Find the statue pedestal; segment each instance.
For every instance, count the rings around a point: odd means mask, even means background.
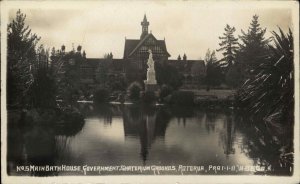
[[[149,84],[145,83],[145,91],[154,91],[154,92],[158,90],[159,88],[157,84]]]

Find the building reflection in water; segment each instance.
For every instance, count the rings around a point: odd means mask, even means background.
[[[186,125],[186,118],[196,116],[192,109],[188,109],[188,110],[180,108],[170,110],[165,108],[155,109],[155,107],[150,107],[146,110],[138,106],[132,105],[134,106],[125,107],[123,113],[125,138],[128,137],[138,137],[140,140],[140,155],[145,165],[148,158],[149,150],[157,137],[160,137],[164,139],[168,124],[169,124],[172,117],[177,119],[178,125],[179,127],[182,122],[184,128]],[[223,115],[222,118],[224,126],[219,135],[222,146],[224,153],[227,157],[231,154],[235,154],[234,142],[235,132],[234,123],[232,115]],[[209,112],[197,114],[198,118],[201,119],[206,115],[205,127],[207,132],[215,131],[215,125],[217,116],[218,117],[216,112],[213,111]],[[177,113],[180,111],[182,113]]]
[[[150,149],[152,144],[158,136],[164,138],[167,127],[167,125],[169,122],[170,115],[162,109],[156,111],[155,107],[148,106],[142,107],[133,105],[128,107],[124,108],[123,118],[124,122],[124,126],[125,138],[133,136],[134,137],[139,137],[141,149],[140,150],[140,154],[145,166],[148,155]]]
[[[280,138],[275,139],[273,135],[264,130],[263,124],[253,125],[246,123],[236,114],[229,112],[181,107],[176,108],[164,106],[156,107],[137,105],[106,105],[97,107],[90,104],[79,108],[86,118],[87,122],[57,124],[53,126],[21,126],[12,123],[8,125],[8,175],[18,175],[15,170],[16,165],[54,165],[60,163],[72,165],[98,162],[108,164],[152,164],[188,163],[203,164],[246,164],[271,165],[281,174],[286,175],[291,173],[290,166],[282,167],[278,164],[278,153],[281,147]],[[55,172],[33,172],[32,175],[57,175],[62,174]],[[112,134],[118,132],[117,139],[111,139]],[[88,122],[90,117],[101,121]],[[102,131],[91,131],[99,127]]]

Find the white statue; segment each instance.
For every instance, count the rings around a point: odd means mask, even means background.
[[[154,62],[152,52],[149,48],[149,52],[148,50],[149,54],[149,58],[147,63],[148,67],[148,71],[150,68],[150,70],[154,70]]]
[[[147,64],[148,65],[147,74],[147,80],[144,81],[146,85],[147,84],[157,84],[156,78],[155,74],[154,63],[152,52],[149,48],[149,56]]]
[[[153,59],[153,57],[151,49],[148,50],[149,54],[149,60],[150,58]]]

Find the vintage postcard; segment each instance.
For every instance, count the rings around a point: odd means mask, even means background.
[[[1,178],[3,184],[25,183],[181,183],[299,183],[299,2],[293,1],[139,1],[1,1]]]

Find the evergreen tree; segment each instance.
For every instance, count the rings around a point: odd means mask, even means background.
[[[179,60],[181,60],[181,56],[179,54],[177,60],[181,61]]]
[[[83,55],[82,53],[83,58],[86,58],[86,53],[84,49],[83,51]]]
[[[62,44],[61,50],[55,51],[55,55],[51,55],[51,69],[53,73],[53,76],[55,76],[57,83],[57,92],[60,97],[63,101],[72,103],[76,101],[82,93],[81,88],[83,87],[80,82],[81,79],[80,74],[81,74],[80,69],[81,64],[86,60],[80,52],[82,48],[81,46],[77,46],[77,52],[74,52],[74,50],[68,51],[65,50],[65,46],[63,45]]]
[[[238,37],[240,38],[242,42],[240,45],[240,50],[237,57],[238,57],[238,61],[241,66],[243,72],[246,76],[244,77],[248,78],[255,75],[254,71],[261,63],[267,55],[268,50],[267,49],[267,44],[269,43],[269,39],[265,39],[264,37],[266,30],[261,28],[259,23],[258,22],[258,16],[254,14],[252,21],[248,30],[246,34],[242,29],[242,35]]]
[[[293,44],[294,42],[291,30],[286,34],[279,28],[279,33],[275,32],[272,32],[274,36],[274,43],[269,45],[269,51],[268,55],[262,63],[262,64],[255,69],[256,76],[249,79],[238,92],[238,96],[242,107],[246,108],[247,113],[251,113],[256,116],[265,118],[266,121],[273,122],[276,118],[280,123],[293,124],[294,109],[294,51]]]
[[[8,24],[8,39],[7,74],[7,102],[9,106],[22,106],[26,103],[28,91],[34,80],[33,78],[32,71],[36,61],[36,53],[35,49],[37,44],[40,39],[36,34],[31,34],[31,29],[25,25],[26,14],[25,16],[19,9],[16,14],[16,18],[12,22]]]
[[[103,57],[105,59],[113,59],[113,55],[111,51],[110,53],[105,53]]]
[[[223,51],[222,55],[225,57],[220,60],[221,61],[225,61],[227,66],[229,67],[233,65],[235,57],[238,47],[238,39],[234,37],[235,27],[231,27],[227,24],[224,30],[225,30],[225,33],[223,33],[224,36],[218,38],[222,41],[219,44],[221,48],[216,50],[219,52],[219,51]]]
[[[53,57],[57,56],[56,55],[56,52],[55,47],[52,47],[51,52],[51,54],[50,58]]]
[[[214,51],[211,52],[208,48],[205,58],[206,68],[206,73],[205,82],[207,86],[207,91],[209,91],[212,86],[216,86],[221,84],[223,77],[221,65],[222,66],[218,60],[217,59]]]
[[[184,52],[183,59],[185,62],[187,59],[187,57],[185,53]]]
[[[33,79],[34,79],[32,84],[30,87],[29,94],[28,98],[30,99],[30,107],[47,109],[56,107],[56,95],[57,87],[54,74],[53,69],[49,64],[49,49],[45,49],[43,45],[43,44],[36,49],[36,53],[37,57],[36,63],[34,66],[34,70],[32,70]]]
[[[66,46],[64,45],[62,45],[61,48],[61,52],[64,53],[65,53]]]
[[[230,87],[232,88],[236,88],[240,86],[242,82],[241,79],[242,74],[241,73],[239,66],[237,64],[233,64],[233,65],[229,67],[226,73],[225,80],[226,80],[226,84]]]
[[[78,45],[77,50],[78,53],[81,53],[82,46],[80,45]]]
[[[59,83],[59,88],[62,89],[61,92],[63,99],[67,102],[72,103],[77,101],[79,97],[81,92],[80,89],[81,88],[80,81],[80,66],[83,61],[83,57],[79,54],[74,52],[75,51],[71,51],[64,54],[62,58],[63,62],[63,66],[62,71],[63,69],[64,73]]]

